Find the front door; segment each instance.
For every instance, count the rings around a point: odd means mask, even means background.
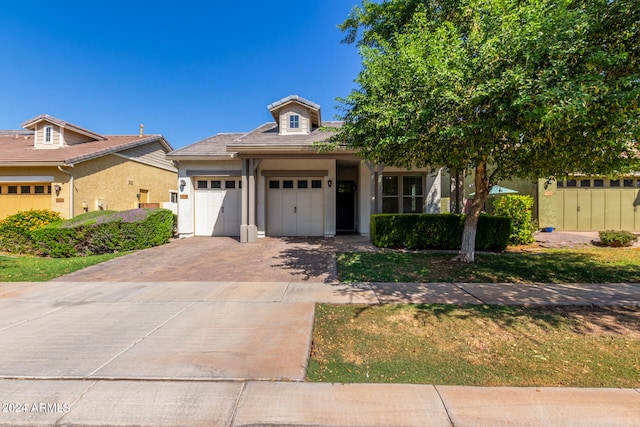
[[[355,181],[338,181],[336,191],[337,191],[336,202],[336,227],[338,232],[355,232]]]

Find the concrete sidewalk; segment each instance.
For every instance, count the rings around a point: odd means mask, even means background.
[[[0,283],[0,426],[22,425],[215,426],[281,425],[356,426],[639,425],[640,415],[640,390],[517,388],[488,388],[418,385],[354,384],[344,385],[304,383],[304,376],[310,346],[315,302],[368,304],[409,302],[478,303],[525,305],[640,305],[640,284],[599,285],[421,284],[289,282],[55,282],[39,283]]]

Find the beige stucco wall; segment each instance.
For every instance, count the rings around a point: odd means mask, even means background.
[[[170,191],[177,191],[177,173],[139,163],[114,155],[110,155],[78,164],[70,170],[74,176],[74,216],[85,212],[99,210],[100,204],[104,210],[125,210],[139,207],[136,195],[142,190],[148,190],[148,203],[161,203],[170,201]]]

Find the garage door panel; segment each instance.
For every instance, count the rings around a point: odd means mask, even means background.
[[[605,199],[604,190],[594,190],[592,193],[591,206],[591,230],[604,230],[605,226]]]
[[[621,230],[635,230],[635,214],[634,209],[635,195],[635,191],[621,191],[621,205],[620,209],[621,215]]]
[[[577,213],[577,230],[582,231],[586,231],[591,229],[591,218],[592,210],[591,191],[586,191],[582,190],[577,193],[578,202]]]
[[[309,188],[310,179],[306,180],[303,178],[295,180],[285,178],[277,181],[272,188],[270,183],[267,194],[267,234],[273,236],[322,236],[324,232],[324,222],[323,188]],[[299,186],[302,180],[304,187]]]
[[[195,234],[198,236],[238,236],[240,231],[240,191],[236,189],[209,189],[195,191]]]
[[[619,190],[614,191],[610,190],[606,192],[605,201],[605,229],[619,230],[621,226],[621,216],[620,212],[621,206],[621,195]]]
[[[563,230],[577,230],[577,216],[578,200],[577,191],[572,190],[570,191],[565,191],[564,194],[563,226]]]

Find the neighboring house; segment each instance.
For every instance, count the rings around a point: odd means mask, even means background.
[[[242,242],[251,242],[263,236],[334,236],[340,232],[368,234],[370,214],[382,212],[440,212],[441,172],[432,173],[419,169],[411,171],[366,163],[351,150],[319,151],[313,144],[325,140],[331,135],[330,129],[340,127],[340,122],[322,122],[320,105],[294,95],[270,104],[268,108],[274,120],[246,133],[229,133],[219,134],[168,154],[167,158],[178,162],[179,176],[178,231],[181,236],[239,236]]]
[[[143,135],[141,126],[139,135],[102,135],[47,115],[40,115],[22,124],[24,130],[0,132],[0,219],[20,211],[32,209],[48,209],[59,212],[66,219],[82,213],[97,210],[124,210],[139,207],[171,207],[171,202],[177,202],[176,176],[177,170],[174,163],[165,157],[173,149],[161,135]]]
[[[561,180],[540,180],[538,184],[538,215],[540,228],[552,227],[558,230],[573,231],[592,231],[615,230],[640,231],[640,175],[630,175],[614,179],[599,177],[576,176]]]

